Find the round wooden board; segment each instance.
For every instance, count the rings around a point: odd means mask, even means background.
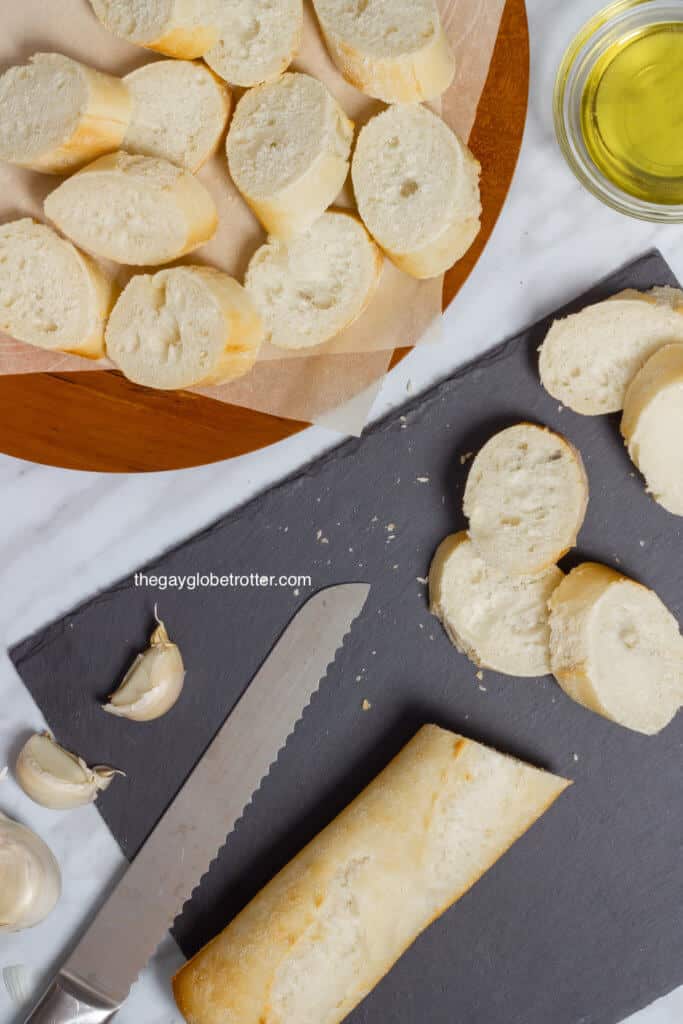
[[[223,460],[267,446],[305,429],[308,424],[267,415],[186,392],[168,393],[139,388],[116,373],[99,371],[64,374],[35,374],[0,377],[0,450],[15,457],[64,468],[104,472],[143,472],[185,468]],[[525,0],[507,0],[493,59],[469,144],[482,163],[482,230],[473,248],[446,276],[444,287],[444,309],[449,305],[473,269],[497,222],[510,186],[521,146],[527,110],[529,75],[529,42]],[[396,349],[391,366],[395,365],[410,350]]]

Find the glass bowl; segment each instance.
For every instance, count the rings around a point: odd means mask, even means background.
[[[553,103],[556,135],[561,149],[570,167],[578,179],[588,190],[613,209],[641,220],[663,223],[683,223],[683,205],[655,203],[626,192],[608,178],[594,163],[584,141],[581,120],[584,89],[592,71],[608,49],[626,36],[637,33],[659,23],[683,22],[683,0],[616,0],[593,17],[580,31],[568,49],[560,66],[555,86]]]

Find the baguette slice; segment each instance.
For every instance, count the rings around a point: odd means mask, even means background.
[[[246,374],[254,364],[263,335],[262,324],[245,291],[235,280],[212,267],[182,266],[161,271],[153,275],[138,275],[132,278],[115,305],[106,330],[107,355],[128,379],[148,387],[167,390],[186,388],[194,385],[226,382]]]
[[[541,348],[539,365],[542,384],[551,395],[576,412],[585,415],[598,415],[616,412],[622,409],[630,382],[649,357],[666,344],[683,342],[683,292],[672,288],[656,288],[647,294],[628,289],[606,301],[587,307],[579,313],[554,322]]]
[[[314,5],[329,52],[343,76],[358,89],[387,103],[408,103],[434,99],[447,90],[455,74],[455,57],[445,33],[435,0],[413,0],[407,5],[404,0],[365,0],[359,3],[349,3],[345,0],[314,0]]]
[[[231,109],[232,101],[230,89],[202,64],[188,61],[168,60],[150,63],[129,74],[124,80],[133,101],[131,118],[122,147],[130,152],[164,159],[195,172],[215,153],[221,140]]]
[[[277,347],[285,349],[309,348],[326,342],[350,325],[367,307],[378,284],[383,262],[383,256],[359,220],[351,214],[337,211],[324,214],[303,234],[287,242],[272,238],[254,253],[246,275],[245,285],[266,324],[266,340]]]
[[[441,621],[452,643],[478,666],[513,676],[537,677],[550,673],[548,600],[563,577],[562,571],[554,565],[541,575],[533,578],[509,577],[486,564],[465,531],[445,538],[437,550],[429,572],[430,611]]]
[[[114,285],[95,263],[47,226],[27,218],[0,225],[0,328],[16,339],[52,351],[61,351],[95,359],[104,356],[104,327],[115,298]]]
[[[553,672],[563,690],[574,700],[591,710],[629,729],[648,735],[659,733],[674,717],[683,703],[683,642],[677,621],[653,591],[602,565],[584,562],[566,577],[550,598],[551,659]]]
[[[247,92],[237,105],[227,139],[227,155],[232,180],[269,234],[286,240],[307,230],[336,198],[347,176],[354,126],[322,83],[308,75],[300,73],[286,73],[273,83],[257,87]]]
[[[659,504],[674,515],[683,516],[683,343],[660,348],[645,364],[635,377],[626,394],[621,429],[633,462],[645,478],[648,491]]]
[[[480,554],[489,565],[510,576],[534,576],[546,571],[574,546],[585,517],[588,499],[588,481],[580,454],[566,439],[546,428],[523,423],[499,432],[482,448],[472,463],[464,495],[464,511],[469,520],[469,534]]]
[[[64,182],[45,199],[45,214],[78,245],[100,257],[131,265],[156,265],[170,262],[195,249],[213,236],[217,226],[217,211],[212,198],[203,185],[189,172],[161,159],[131,155],[121,151],[101,158]]]
[[[112,33],[132,43],[174,58],[192,59],[200,57],[216,42],[218,32],[212,12],[213,0],[90,0],[94,12],[103,25]]]
[[[120,79],[95,70],[58,53],[37,53],[24,65],[10,68],[0,78],[0,159],[34,170],[55,174],[64,174],[120,146],[130,118],[131,102],[127,89]]]
[[[438,277],[466,253],[480,231],[481,202],[479,189],[480,165],[459,137],[435,114],[422,106],[394,106],[373,117],[360,132],[352,164],[353,185],[360,214],[370,233],[399,268],[418,279]]]
[[[352,803],[255,897],[225,930],[187,964],[173,980],[177,1005],[190,1024],[339,1024],[378,983],[422,931],[460,897],[519,839],[565,790],[569,782],[434,726],[426,726]]]
[[[204,56],[205,61],[220,77],[235,85],[248,87],[276,80],[288,67],[301,47],[303,30],[303,0],[220,0],[215,17],[219,34],[218,40]]]

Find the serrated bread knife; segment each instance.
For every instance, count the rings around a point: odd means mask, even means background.
[[[360,583],[335,586],[322,591],[309,600],[295,616],[132,863],[87,930],[25,1024],[102,1024],[114,1017],[139,974],[224,843],[272,765],[320,683],[367,598],[369,586]]]

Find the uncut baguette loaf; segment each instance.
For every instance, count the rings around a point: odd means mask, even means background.
[[[455,57],[445,33],[435,0],[383,0],[364,0],[360,3],[349,3],[344,0],[314,0],[314,7],[330,54],[344,77],[358,89],[387,103],[408,103],[434,99],[442,94],[452,82],[455,72]]]
[[[213,236],[217,226],[217,211],[211,195],[192,174],[163,159],[132,155],[120,151],[101,158],[64,182],[44,200],[45,215],[66,235],[83,248],[99,257],[130,265],[147,266],[168,263],[194,250]]]
[[[574,546],[585,517],[588,499],[588,482],[581,455],[568,440],[548,429],[527,422],[500,431],[491,438],[474,459],[466,483],[463,507],[469,522],[469,535],[485,561],[491,566],[510,576],[534,576],[546,571]]]
[[[104,328],[115,297],[114,285],[93,261],[46,225],[27,218],[0,225],[0,328],[16,339],[52,351],[61,351],[95,359],[104,356]]]
[[[632,381],[626,393],[621,429],[633,462],[645,478],[648,491],[657,502],[674,515],[683,516],[683,343],[660,348],[645,364]]]
[[[232,101],[230,88],[201,63],[177,60],[154,61],[134,71],[123,80],[130,93],[132,104],[131,119],[121,147],[128,152],[161,158],[195,172],[214,154],[219,145],[231,111]]]
[[[244,283],[266,325],[266,340],[277,347],[289,349],[309,348],[326,342],[350,325],[366,308],[378,285],[383,263],[382,254],[356,216],[342,211],[332,211],[324,214],[304,233],[289,241],[271,238],[252,256]]]
[[[565,575],[554,565],[538,577],[510,577],[485,563],[465,531],[446,538],[437,549],[429,573],[430,610],[442,623],[451,642],[477,666],[518,677],[537,677],[550,673],[548,600]]]
[[[683,292],[673,288],[656,288],[647,294],[629,289],[603,302],[587,307],[579,313],[554,322],[541,347],[539,365],[541,381],[548,392],[573,411],[585,415],[597,415],[620,411],[623,407],[627,389],[634,376],[652,354],[665,345],[683,341]]]
[[[339,1024],[375,986],[424,929],[465,893],[555,801],[570,783],[435,726],[426,726],[355,800],[255,897],[227,928],[181,970],[174,980],[175,1002],[190,1024]]]
[[[464,143],[436,114],[421,106],[394,106],[373,117],[360,131],[352,163],[352,181],[359,212],[368,230],[388,256],[400,269],[419,279],[438,277],[467,252],[480,230],[481,204],[479,187],[480,165]]]
[[[158,389],[179,389],[201,384],[222,383],[244,375],[253,367],[263,336],[262,323],[245,290],[232,278],[212,267],[182,266],[161,271],[153,275],[138,275],[132,278],[115,305],[106,328],[107,355],[128,379],[145,386]]]
[[[554,591],[549,601],[551,638],[550,643],[552,671],[563,690],[574,700],[591,710],[629,729],[648,735],[659,733],[674,717],[683,703],[683,642],[677,621],[654,592],[602,564],[584,563],[572,571]]]
[[[34,170],[54,174],[65,174],[120,146],[129,122],[131,103],[127,88],[119,79],[88,67],[74,60],[56,53],[37,53],[31,57],[28,64],[9,68],[0,78],[0,159]]]
[[[287,240],[307,230],[337,197],[347,177],[354,126],[324,85],[309,75],[301,73],[286,73],[274,82],[247,91],[237,105],[228,134],[226,147],[230,173],[237,188],[270,235]]]
[[[190,59],[200,57],[216,42],[218,31],[212,13],[213,5],[224,0],[90,0],[95,15],[110,32],[130,42],[172,57]]]
[[[246,87],[273,81],[287,69],[299,50],[302,42],[303,26],[303,0],[218,0],[214,0],[213,17],[218,29],[218,40],[204,55],[205,62],[222,78],[235,85]]]

